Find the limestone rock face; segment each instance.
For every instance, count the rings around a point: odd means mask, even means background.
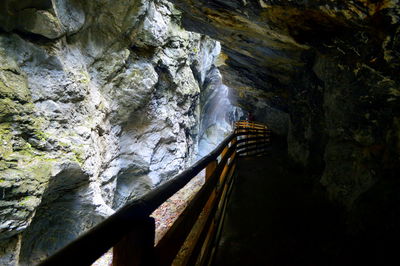
[[[225,137],[231,133],[234,127],[234,122],[245,118],[243,109],[233,104],[235,98],[231,96],[232,89],[222,83],[222,77],[218,69],[215,66],[209,73],[205,81],[205,87],[201,95],[201,113],[199,139],[199,158],[205,156],[221,143]]]
[[[215,148],[226,136],[232,132],[234,122],[245,117],[243,111],[235,101],[235,96],[232,96],[232,89],[223,84],[222,77],[218,68],[214,64],[220,60],[221,45],[216,42],[214,46],[204,45],[201,50],[201,54],[202,61],[192,64],[192,70],[200,81],[202,85],[203,89],[200,96],[201,103],[199,133],[199,145],[198,158],[205,156]],[[204,56],[208,54],[213,56]],[[200,66],[207,66],[206,68]]]
[[[399,110],[399,63],[400,3],[396,0],[368,1],[279,1],[261,0],[257,1],[183,0],[172,0],[184,13],[184,26],[188,29],[207,34],[221,42],[224,59],[220,67],[226,83],[233,88],[245,110],[252,110],[248,103],[260,102],[258,109],[253,109],[258,120],[269,122],[275,131],[288,132],[288,152],[296,163],[311,170],[326,189],[331,199],[342,204],[352,211],[363,208],[364,217],[374,212],[366,207],[369,203],[377,211],[373,198],[385,198],[385,202],[394,201],[399,202],[398,197],[382,191],[399,191],[398,178],[400,154]],[[265,115],[263,109],[277,109]]]
[[[0,256],[0,265],[35,264],[111,214],[120,207],[169,179],[191,164],[197,153],[201,117],[206,117],[200,104],[200,96],[203,90],[213,91],[213,86],[206,84],[216,70],[214,63],[219,52],[219,43],[200,34],[185,31],[180,25],[180,14],[171,3],[162,0],[96,1],[62,0],[21,1],[7,0],[0,3]]]

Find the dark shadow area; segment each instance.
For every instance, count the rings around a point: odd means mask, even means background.
[[[83,172],[77,164],[72,163],[65,166],[65,169],[50,179],[48,186],[43,195],[42,200],[29,227],[23,232],[22,239],[21,250],[19,260],[19,265],[34,265],[51,255],[57,250],[61,248],[78,237],[81,232],[86,230],[102,220],[96,212],[88,192],[83,192],[88,190],[88,175]],[[85,229],[83,225],[87,226]]]
[[[235,182],[231,196],[229,200],[221,237],[219,241],[213,265],[263,265],[274,266],[325,265],[329,266],[338,265],[400,265],[396,250],[399,246],[395,241],[398,235],[381,234],[380,229],[371,225],[357,231],[348,224],[350,216],[340,208],[331,204],[324,196],[324,191],[303,173],[290,169],[284,142],[276,137],[272,153],[268,156],[243,159],[239,162],[238,176]],[[375,226],[384,222],[380,213],[375,221],[371,221]],[[362,215],[357,214],[354,219],[359,219]],[[363,218],[371,217],[370,213]],[[353,225],[357,221],[351,221]]]

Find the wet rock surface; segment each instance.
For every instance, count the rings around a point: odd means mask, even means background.
[[[385,202],[392,207],[387,213],[398,213],[398,208],[389,203],[398,199],[394,195],[383,191],[399,191],[400,187],[396,184],[400,156],[398,123],[399,115],[399,59],[400,6],[398,0],[368,1],[218,1],[188,1],[173,1],[184,13],[184,27],[207,34],[221,41],[225,58],[224,63],[220,68],[228,84],[232,86],[238,95],[242,94],[247,104],[258,100],[289,115],[287,129],[281,128],[282,132],[288,131],[288,150],[293,161],[301,167],[309,169],[317,182],[323,184],[332,200],[339,203],[352,213],[373,214],[365,209],[375,200],[385,198]],[[265,114],[253,108],[257,120],[266,120],[272,114]],[[396,227],[396,220],[387,221],[383,214],[384,223],[390,223],[390,229]],[[381,231],[386,229],[375,224]],[[257,97],[246,97],[251,93]],[[284,121],[281,117],[275,121]]]
[[[200,98],[220,50],[219,43],[205,36],[186,31],[180,25],[181,14],[168,1],[85,1],[71,0],[49,1],[20,1],[9,0],[0,2],[0,222],[0,265],[32,265],[46,257],[113,213],[127,202],[138,197],[171,178],[193,162],[197,154],[201,119],[207,115],[201,111]]]
[[[231,122],[251,112],[257,120],[267,123],[276,133],[287,138],[289,154],[293,163],[309,172],[315,182],[322,184],[331,200],[349,211],[349,227],[352,232],[374,229],[378,237],[398,232],[399,202],[400,119],[399,104],[400,4],[398,0],[356,1],[189,0],[171,0],[178,8],[163,0],[120,1],[40,0],[4,0],[0,5],[0,264],[30,264],[42,259],[92,225],[108,216],[127,201],[137,197],[176,174],[195,159],[199,144],[203,155],[230,130]],[[183,28],[206,34],[221,42],[222,54],[217,58],[219,44],[207,37],[184,30],[180,27],[181,14],[183,10]],[[47,232],[48,220],[55,224],[54,231]],[[75,220],[61,221],[60,213]],[[227,95],[230,101],[220,100]]]

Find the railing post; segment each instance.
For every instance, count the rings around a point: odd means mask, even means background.
[[[113,266],[153,266],[157,265],[157,260],[155,257],[154,247],[155,241],[155,220],[151,217],[147,217],[141,223],[132,225],[134,227],[132,231],[126,234],[113,248]]]
[[[265,130],[267,130],[265,127],[264,136],[263,134],[264,139],[264,143],[263,141],[264,147],[267,143],[267,131]]]
[[[245,131],[245,132],[249,133],[251,126],[249,125],[248,127],[244,129]],[[245,135],[245,138],[247,139],[252,136],[250,135]],[[246,140],[245,144],[247,144],[245,145],[249,144],[249,141]],[[247,156],[248,154],[249,153],[245,153],[243,154]]]
[[[211,162],[207,165],[206,170],[205,179],[208,180],[214,172],[217,167],[218,163],[218,162],[219,161],[215,160]]]
[[[235,162],[233,162],[233,160],[237,155],[237,145],[235,148],[235,150],[231,156],[230,159],[230,163],[234,163],[235,164]],[[231,142],[231,146],[232,146],[236,145],[238,139],[237,135]],[[234,168],[236,166],[234,165],[233,165]]]

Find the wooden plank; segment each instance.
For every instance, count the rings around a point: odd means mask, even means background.
[[[257,141],[261,143],[265,141],[263,140],[268,140],[270,139],[270,135],[265,135],[259,136],[261,135],[257,135],[254,137],[244,138],[240,138],[237,142],[237,144],[240,144],[244,142],[253,141]]]
[[[224,181],[227,175],[228,171],[228,165],[225,165],[225,166],[219,178],[219,182],[218,186],[220,186]]]
[[[234,139],[243,136],[253,136],[257,137],[263,135],[269,134],[270,131],[264,125],[248,121],[237,123],[236,126],[245,125],[244,129],[235,129],[236,134],[232,134],[225,139],[215,150],[179,175],[149,193],[139,200],[129,203],[103,222],[90,230],[86,233],[46,260],[40,265],[71,265],[76,263],[75,257],[80,257],[79,265],[89,265],[129,233],[131,229],[142,219],[150,214],[166,200],[187,184],[190,180],[206,167],[219,156],[228,143]],[[225,168],[225,164],[218,169],[222,173]],[[244,140],[250,143],[253,141],[248,139]]]
[[[212,242],[214,238],[215,232],[217,228],[217,225],[213,219],[206,237],[204,241],[204,245],[201,252],[199,257],[200,261],[199,265],[204,265],[204,263],[206,259],[209,255],[211,248]]]
[[[236,127],[239,129],[253,131],[261,131],[259,132],[264,131],[268,131],[268,129],[260,128],[259,128],[243,127],[245,126],[241,127]]]
[[[206,265],[206,262],[210,260],[212,255],[212,251],[216,242],[218,232],[222,227],[221,221],[223,221],[224,216],[229,196],[231,190],[233,185],[234,169],[236,164],[236,160],[232,166],[229,177],[224,185],[224,189],[221,195],[219,200],[218,205],[215,211],[213,221],[210,229],[204,242],[203,251],[200,255],[200,261],[199,265]]]
[[[222,207],[221,213],[217,228],[213,242],[214,244],[209,256],[207,256],[207,261],[203,261],[201,265],[211,265],[214,259],[216,248],[217,243],[218,243],[221,236],[223,224],[224,223],[225,215],[228,203],[229,198],[232,191],[234,180],[235,175],[233,175],[228,182],[228,192]]]
[[[218,191],[216,201],[214,201],[214,204],[208,216],[205,224],[194,248],[189,259],[188,265],[194,265],[198,259],[201,254],[202,246],[207,245],[206,240],[211,232],[210,233],[210,228],[214,223],[215,215],[217,212],[220,206],[221,198],[224,193],[226,186],[227,181],[220,185],[224,188]],[[235,165],[237,160],[233,160],[235,161],[232,161],[227,170],[228,172],[232,173],[231,170]],[[230,180],[230,178],[228,178],[224,180]],[[208,250],[207,246],[205,250]]]
[[[90,265],[117,243],[139,222],[144,218],[148,216],[157,208],[180,189],[185,186],[188,182],[208,165],[211,161],[215,160],[226,146],[229,143],[237,136],[233,132],[213,151],[207,156],[197,162],[197,163],[169,181],[153,190],[140,199],[129,203],[123,207],[114,214],[69,244],[41,263],[42,266],[65,265]],[[76,258],[80,258],[78,264]]]
[[[198,225],[195,224],[194,227],[196,227],[196,231],[191,231],[189,236],[191,237],[190,243],[187,243],[191,245],[189,246],[185,246],[186,249],[185,252],[187,255],[179,261],[180,266],[181,265],[189,265],[190,254],[192,254],[193,250],[194,249],[203,229],[208,218],[210,214],[210,210],[211,210],[215,200],[216,200],[216,190],[214,190],[201,213],[198,220],[195,222],[204,221]]]
[[[218,182],[218,178],[222,171],[229,157],[235,150],[236,146],[231,146],[225,156],[218,165],[212,176],[208,179],[204,185],[185,209],[172,226],[156,246],[156,250],[160,260],[159,261],[160,265],[170,265],[176,256],[198,217]]]
[[[210,162],[208,166],[206,168],[206,172],[205,179],[208,180],[214,172],[218,164],[218,162],[219,161],[215,160],[211,162]]]
[[[256,125],[262,125],[262,124],[252,121],[240,120],[242,121],[237,121],[236,124],[241,124]]]
[[[131,203],[134,208],[131,212],[122,211],[117,214],[119,215],[113,215],[97,226],[93,228],[87,233],[71,243],[58,252],[38,265],[52,266],[57,265],[57,266],[82,265],[91,265],[95,260],[101,256],[120,241],[124,235],[128,234],[134,228],[139,228],[142,224],[143,219],[146,219],[147,213],[143,207],[143,203],[140,199]]]
[[[189,204],[160,241],[159,242],[156,247],[156,251],[158,255],[160,265],[170,265],[176,256],[185,240],[187,236],[190,232],[199,215],[205,204],[208,200],[215,187],[217,179],[216,177],[211,177],[195,196],[193,200]]]
[[[238,128],[242,128],[257,129],[267,129],[266,127],[262,126],[257,126],[246,124],[237,124],[236,127]]]
[[[179,190],[183,187],[194,177],[193,174],[197,174],[205,168],[212,161],[216,160],[221,153],[224,148],[236,137],[235,134],[231,134],[211,153],[200,160],[193,166],[184,171],[176,177],[160,186],[154,189],[144,196],[142,198],[146,203],[149,209],[153,211]]]
[[[249,153],[255,151],[261,150],[265,150],[266,148],[270,147],[270,144],[265,144],[267,145],[262,144],[264,145],[253,148],[246,149],[236,152],[240,155],[245,153]]]
[[[203,211],[204,218],[206,222],[202,225],[201,230],[197,230],[197,232],[195,232],[195,236],[193,237],[194,241],[194,245],[190,247],[189,248],[189,255],[184,258],[180,263],[182,264],[180,265],[194,265],[192,256],[193,256],[196,246],[197,245],[203,241],[204,240],[199,240],[201,237],[201,235],[206,226],[206,223],[211,214],[212,206],[215,204],[219,204],[222,202],[215,202],[216,198],[216,190],[213,191],[215,192],[211,194],[210,198],[205,207]],[[230,162],[228,166],[227,164],[227,170],[228,174],[225,186],[226,186],[226,184],[231,183],[231,181],[235,168],[237,155],[234,151],[230,157]],[[234,139],[231,144],[236,145]],[[223,175],[222,173],[221,176]]]
[[[252,143],[242,144],[239,146],[237,148],[238,151],[236,152],[240,153],[241,151],[248,150],[248,148],[253,147],[257,146],[255,145],[260,145],[260,147],[266,147],[270,146],[270,143],[266,142],[268,143],[263,143],[262,141],[261,145],[260,142],[250,142]]]
[[[218,206],[214,216],[214,220],[217,221],[219,220],[220,216],[220,215],[222,204],[224,201],[227,195],[228,185],[229,184],[228,179],[227,181],[224,185],[224,190],[223,188],[222,193],[220,199],[218,203]]]
[[[235,127],[238,129],[243,129],[257,131],[267,131],[270,129],[266,128],[256,127],[240,126]]]
[[[223,148],[223,151],[221,153],[221,158],[223,158],[226,154],[229,148],[227,145],[224,150]]]
[[[236,152],[237,147],[236,147],[236,143],[230,143],[232,144],[228,149],[228,147],[220,154],[222,155],[221,164],[224,162],[223,170],[222,171],[219,178],[219,184],[222,184],[228,172],[229,168],[229,163],[228,165],[229,160]],[[232,146],[235,146],[236,148],[234,148],[234,152],[231,152],[229,156],[228,153],[228,152],[231,147],[232,149]]]
[[[143,221],[140,226],[133,228],[133,230],[125,235],[113,248],[113,259],[112,266],[140,266],[155,265],[156,260],[154,256],[155,228],[155,222],[154,218],[149,217]]]
[[[236,124],[252,124],[256,125],[265,126],[265,125],[255,121],[243,120],[239,120],[241,121],[236,121]]]
[[[261,133],[259,132],[248,131],[244,132],[240,132],[236,133],[236,136],[251,136],[249,135],[256,136],[257,136]]]
[[[240,154],[239,156],[240,158],[249,157],[257,156],[268,155],[268,150],[262,150],[264,151],[254,152],[247,155],[243,154]]]
[[[205,224],[201,231],[200,235],[196,244],[190,255],[188,262],[188,265],[195,265],[196,261],[200,258],[201,258],[201,252],[204,246],[208,244],[209,243],[206,243],[207,238],[209,238],[209,234],[212,233],[212,227],[214,223],[214,217],[216,210],[216,206],[219,202],[220,196],[218,196],[216,201],[213,207],[208,216]]]
[[[230,162],[231,164],[236,156],[237,146],[237,140],[236,138],[231,141],[231,146],[234,146],[235,144],[236,148],[234,152],[231,156],[229,160],[229,164]]]

